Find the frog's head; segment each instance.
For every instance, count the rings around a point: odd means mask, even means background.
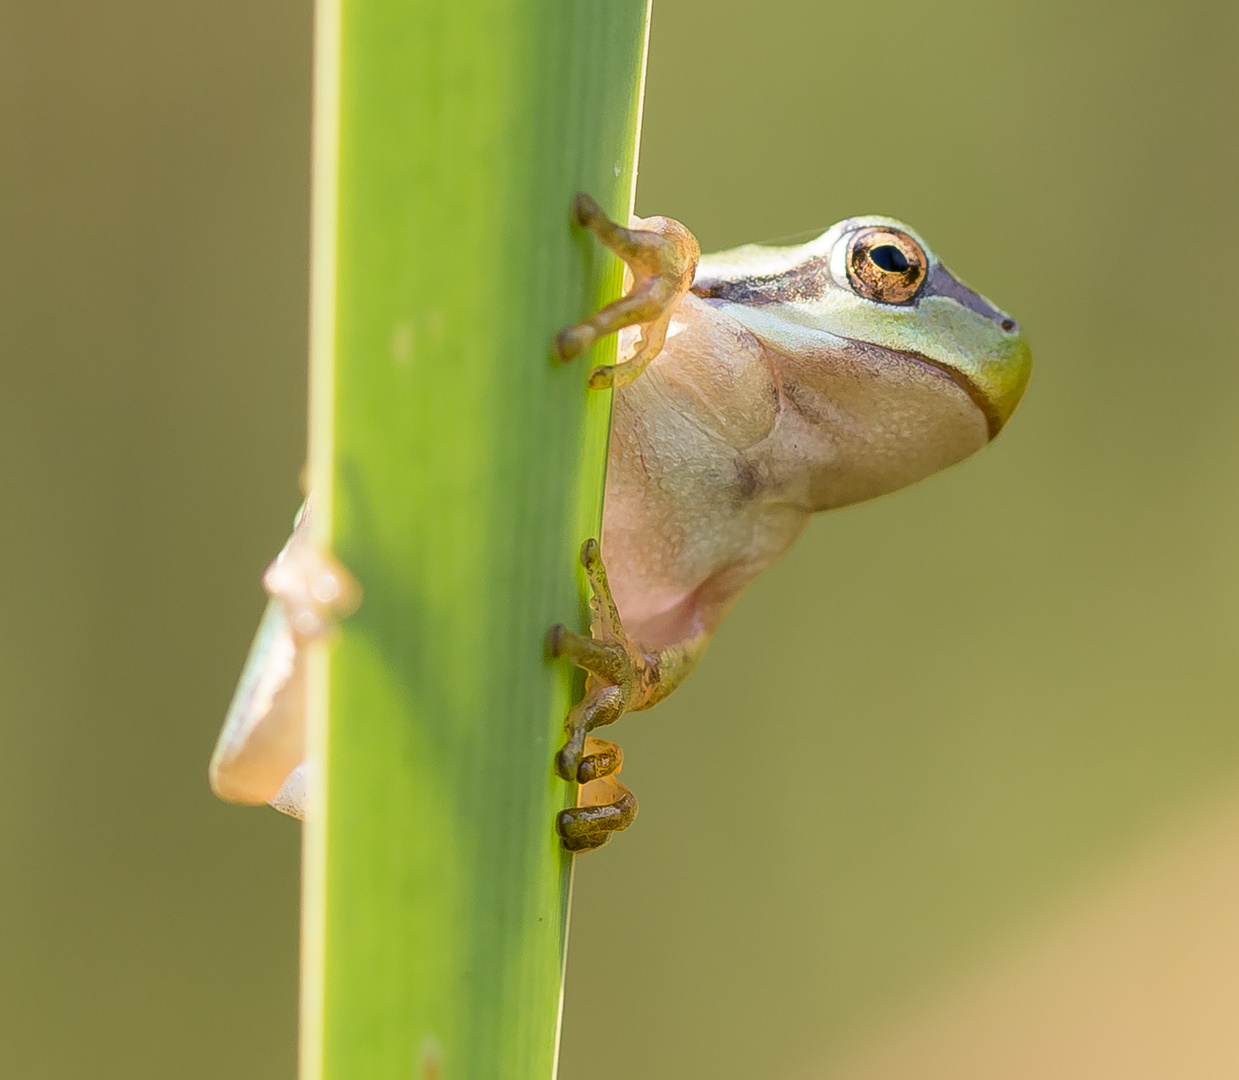
[[[1031,352],[1016,320],[958,280],[915,232],[901,222],[881,217],[861,217],[837,224],[822,238],[831,284],[828,317],[834,333],[909,355],[938,367],[966,389],[985,415],[991,440],[1011,416],[1024,393],[1031,371]]]
[[[1015,319],[960,282],[912,229],[895,219],[873,216],[847,219],[807,244],[792,248],[747,247],[703,260],[692,290],[746,325],[782,355],[788,399],[828,432],[819,498],[822,505],[838,505],[896,489],[965,457],[994,437],[1014,412],[1029,379],[1032,354]]]

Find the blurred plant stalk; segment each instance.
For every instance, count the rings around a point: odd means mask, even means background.
[[[550,761],[581,677],[543,655],[543,632],[556,621],[585,626],[584,584],[575,558],[580,542],[599,531],[611,394],[586,391],[587,367],[613,360],[614,340],[568,368],[549,360],[554,332],[619,294],[620,264],[568,223],[572,195],[588,190],[617,218],[631,213],[649,11],[647,0],[584,5],[567,0],[319,0],[316,17],[311,302],[310,480],[316,494],[315,541],[338,554],[366,590],[363,605],[313,657],[309,733],[318,811],[305,826],[301,1080],[550,1079],[556,1066],[572,871],[551,824],[576,791],[553,775]]]

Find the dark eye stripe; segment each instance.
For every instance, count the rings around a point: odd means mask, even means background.
[[[932,269],[923,292],[925,296],[934,295],[952,299],[966,308],[1001,326],[1003,330],[1010,333],[1018,331],[1018,324],[1007,315],[959,281],[946,267],[939,263]]]
[[[809,301],[820,298],[831,284],[828,257],[823,256],[809,260],[784,272],[761,277],[717,278],[697,279],[691,290],[701,298],[758,306]],[[921,297],[935,295],[952,299],[969,310],[999,325],[1008,333],[1018,332],[1018,324],[959,281],[938,262],[931,267],[927,278],[912,303],[916,303]],[[910,267],[899,267],[891,251],[906,263],[903,253],[892,244],[878,244],[868,252],[875,266],[888,273],[907,273]]]
[[[785,272],[761,277],[696,281],[691,290],[700,297],[754,305],[772,304],[817,299],[824,293],[829,277],[828,257],[819,257],[807,261]]]

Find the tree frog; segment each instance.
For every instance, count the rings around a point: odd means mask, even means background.
[[[1030,376],[1031,352],[1015,320],[960,282],[910,227],[885,217],[850,217],[804,245],[784,247],[749,245],[703,258],[689,229],[669,218],[634,219],[628,229],[609,220],[593,200],[581,194],[573,205],[574,218],[627,263],[626,295],[556,338],[552,351],[570,361],[608,333],[620,332],[619,362],[590,372],[591,388],[615,387],[601,543],[588,539],[580,554],[592,590],[590,636],[554,626],[546,639],[551,656],[568,658],[588,672],[585,698],[570,712],[554,766],[561,777],[581,784],[578,806],[561,812],[554,824],[564,847],[576,852],[599,847],[636,817],[636,799],[619,780],[620,748],[590,734],[627,712],[651,707],[678,687],[696,664],[719,623],[747,586],[793,544],[813,513],[889,494],[967,457],[995,437],[1015,410]],[[356,603],[357,589],[344,569],[304,541],[307,505],[292,537],[263,580],[272,597],[210,766],[212,785],[223,798],[305,814],[302,645]]]

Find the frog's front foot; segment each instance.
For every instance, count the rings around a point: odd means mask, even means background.
[[[295,638],[308,641],[324,636],[337,619],[353,613],[361,601],[361,589],[349,571],[330,554],[314,546],[309,539],[309,519],[311,503],[308,498],[300,513],[289,541],[263,574],[263,585],[269,595],[281,603],[289,627]]]
[[[630,325],[640,327],[641,335],[634,355],[613,365],[600,366],[590,373],[589,384],[594,390],[633,381],[661,351],[674,310],[691,287],[701,252],[694,235],[677,220],[661,217],[634,220],[635,228],[626,228],[609,219],[592,197],[578,193],[573,204],[573,219],[590,230],[627,265],[632,281],[626,294],[582,322],[562,330],[555,339],[554,352],[562,361],[570,361],[587,350],[599,339]]]
[[[555,757],[556,772],[563,778],[583,785],[578,806],[561,812],[555,823],[564,847],[571,851],[589,850],[605,843],[612,833],[626,828],[637,815],[636,797],[618,780],[623,755],[617,745],[588,736],[593,729],[614,722],[630,707],[641,690],[646,663],[643,653],[625,634],[608,585],[597,541],[590,539],[583,545],[580,556],[592,590],[593,636],[588,638],[556,625],[548,634],[548,651],[552,657],[565,657],[589,672],[584,699],[571,710],[565,722],[566,741]]]

